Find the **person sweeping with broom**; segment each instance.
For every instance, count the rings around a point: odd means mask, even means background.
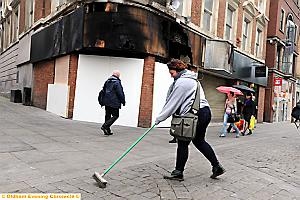
[[[206,130],[211,120],[211,114],[210,107],[206,99],[202,86],[197,80],[197,74],[187,69],[187,64],[180,60],[176,59],[172,59],[167,65],[169,70],[170,75],[174,78],[174,82],[170,86],[165,104],[162,110],[155,120],[155,125],[157,125],[172,115],[174,120],[174,115],[183,116],[189,115],[197,98],[196,94],[200,96],[198,97],[199,101],[198,110],[196,114],[198,118],[195,131],[196,133],[192,140],[186,139],[183,137],[177,138],[177,153],[175,169],[168,175],[164,176],[165,179],[183,181],[183,174],[188,157],[189,152],[188,147],[191,141],[200,152],[208,159],[212,166],[212,174],[210,177],[214,179],[225,172],[224,168],[220,164],[212,148],[205,140]]]
[[[184,130],[190,130],[190,127],[197,127],[192,129],[192,135],[189,131],[186,135],[191,135],[194,137],[177,137],[178,143],[176,165],[175,170],[169,175],[163,177],[166,179],[170,179],[182,181],[184,168],[188,158],[188,146],[191,140],[196,147],[210,162],[212,166],[212,173],[211,178],[215,178],[225,172],[223,168],[219,163],[213,150],[209,144],[205,140],[206,129],[211,119],[211,112],[203,91],[202,87],[197,80],[197,74],[187,69],[187,66],[182,60],[172,59],[167,65],[169,69],[169,72],[174,79],[173,83],[169,89],[166,102],[160,114],[156,119],[155,124],[142,135],[116,160],[102,173],[96,172],[92,176],[101,188],[106,188],[107,182],[104,177],[118,162],[128,154],[130,150],[136,146],[156,125],[165,120],[173,114],[173,119],[181,119],[179,118],[175,118],[175,114],[177,111],[180,116],[187,117],[187,122],[189,122],[188,117],[193,115],[192,120],[197,122]],[[172,122],[170,131],[176,133],[177,128],[172,129]],[[195,110],[197,110],[196,114],[190,113]],[[186,125],[186,123],[180,123]],[[198,116],[200,120],[198,121]]]

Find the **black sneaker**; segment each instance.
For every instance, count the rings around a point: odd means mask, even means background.
[[[184,180],[183,176],[183,172],[182,172],[178,170],[174,170],[172,171],[170,176],[168,175],[164,175],[163,178],[166,179],[173,180],[182,181]]]
[[[251,135],[252,134],[252,130],[249,129],[249,131],[247,135]]]
[[[102,126],[101,129],[104,133],[104,135],[112,135],[112,134],[109,130]]]
[[[170,143],[177,143],[177,139],[174,137],[173,139],[168,142]]]
[[[212,172],[214,173],[210,176],[210,178],[215,179],[217,178],[215,177],[222,175],[224,172],[225,174],[225,169],[220,165],[217,166],[212,168]]]

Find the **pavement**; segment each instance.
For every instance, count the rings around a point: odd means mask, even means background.
[[[81,193],[82,199],[87,200],[111,199],[146,200],[172,199],[243,200],[300,200],[300,130],[296,129],[294,124],[287,122],[258,124],[253,135],[236,138],[234,134],[230,134],[225,138],[218,138],[221,124],[211,124],[208,129],[207,140],[214,149],[222,165],[226,168],[226,173],[216,180],[208,178],[211,174],[211,165],[191,143],[189,157],[184,174],[185,180],[181,182],[163,179],[162,176],[174,170],[176,144],[169,144],[168,141],[171,137],[166,128],[155,128],[126,156],[106,174],[105,178],[108,182],[107,187],[103,189],[98,187],[92,176],[95,171],[102,173],[115,160],[147,129],[118,126],[112,126],[113,136],[104,136],[100,129],[101,123],[91,123],[65,119],[38,108],[9,102],[6,98],[0,97],[0,193]]]

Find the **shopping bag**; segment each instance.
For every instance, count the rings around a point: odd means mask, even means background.
[[[235,124],[240,131],[244,131],[245,125],[245,120],[244,119],[240,119],[238,123],[237,121]]]
[[[252,115],[250,119],[249,129],[252,130],[254,129],[255,125],[255,117]]]

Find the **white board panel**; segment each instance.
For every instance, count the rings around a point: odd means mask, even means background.
[[[170,76],[169,71],[167,65],[162,63],[156,62],[155,65],[155,70],[154,85],[153,104],[153,108],[152,119],[153,123],[158,115],[162,109],[165,103],[166,98],[169,87],[172,83],[174,79]],[[171,117],[166,120],[158,125],[158,127],[169,127],[171,122]]]
[[[47,103],[47,105],[46,110],[50,112],[66,118],[67,116],[68,107],[69,91],[69,86],[64,84],[48,84]]]
[[[141,86],[144,60],[142,59],[137,59],[114,57],[87,55],[79,55],[76,87],[74,104],[73,119],[77,120],[101,123],[104,123],[105,110],[99,106],[97,99],[99,92],[106,80],[110,77],[113,70],[120,70],[121,74],[121,82],[125,93],[126,105],[120,111],[120,117],[113,125],[120,125],[136,127],[138,123],[138,117],[140,101]]]

